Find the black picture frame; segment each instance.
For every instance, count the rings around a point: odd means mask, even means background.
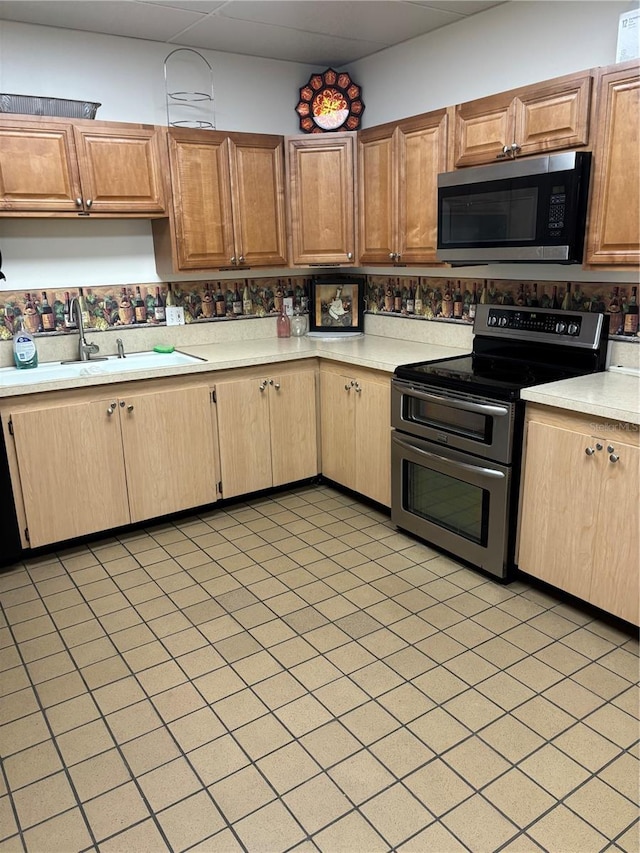
[[[309,307],[309,333],[337,334],[362,334],[364,330],[364,309],[365,305],[364,292],[365,279],[343,276],[315,278],[311,280]]]

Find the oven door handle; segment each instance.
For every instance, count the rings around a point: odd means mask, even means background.
[[[465,401],[454,398],[437,395],[421,391],[411,387],[410,389],[401,388],[401,393],[420,399],[426,402],[432,402],[446,405],[450,407],[459,409],[475,413],[485,414],[495,417],[501,417],[509,415],[509,409],[506,407]]]
[[[502,472],[491,469],[460,462],[429,452],[401,440],[395,435],[394,442],[401,447],[411,452],[414,452],[431,459],[439,461],[466,471],[472,472],[477,475],[489,479],[504,479],[506,475]]]

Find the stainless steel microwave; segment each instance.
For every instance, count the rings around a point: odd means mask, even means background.
[[[583,254],[591,154],[587,152],[569,152],[459,170],[438,175],[438,231],[437,256],[440,260],[454,264],[508,262],[582,263]]]

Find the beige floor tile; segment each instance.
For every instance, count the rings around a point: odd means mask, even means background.
[[[421,802],[437,817],[453,808],[473,793],[473,789],[455,773],[440,759],[436,759],[405,778],[404,783]]]
[[[131,780],[131,776],[117,750],[113,749],[82,762],[70,768],[70,774],[75,789],[80,800],[85,801],[91,799]]]
[[[115,633],[112,636],[113,643],[119,652],[125,652],[137,647],[143,646],[154,641],[156,637],[147,626],[143,624],[139,624]]]
[[[22,853],[23,848],[17,836],[18,828],[9,796],[2,796],[0,799],[0,839],[10,838],[12,835],[15,840],[15,846],[13,842],[8,842],[8,846],[12,846],[14,850],[18,850]]]
[[[640,690],[636,687],[632,687],[612,700],[613,705],[614,705],[634,717],[635,719],[640,720]]]
[[[370,697],[348,678],[343,676],[332,682],[314,690],[315,697],[336,717],[368,701]]]
[[[394,778],[378,760],[366,750],[363,750],[336,765],[329,771],[329,775],[354,804],[358,805],[387,788],[395,782]]]
[[[170,734],[161,727],[153,731],[143,735],[122,745],[122,752],[132,772],[137,776],[156,768],[174,759],[179,756],[179,752]]]
[[[505,672],[500,671],[476,686],[477,690],[505,711],[511,711],[518,706],[522,705],[527,700],[535,696],[534,692]]]
[[[266,648],[271,648],[295,637],[295,632],[280,619],[275,619],[271,621],[250,629],[251,634],[260,644]],[[304,606],[304,601],[296,596],[297,602],[291,602],[286,612],[291,612],[296,609]],[[279,611],[271,605],[275,599],[269,601],[269,607],[277,613]],[[281,599],[278,595],[276,598]]]
[[[599,773],[599,777],[605,781],[615,789],[626,796],[633,802],[638,803],[640,800],[640,761],[628,753],[625,753],[605,768]]]
[[[402,728],[386,736],[371,746],[370,750],[396,777],[401,778],[405,776],[434,757],[434,753],[413,734],[406,729]]]
[[[47,851],[47,853],[67,853],[71,850],[80,850],[88,848],[92,840],[90,836],[80,810],[76,808],[66,812],[26,831],[23,835],[27,851]]]
[[[612,651],[615,649],[615,645],[611,642],[583,627],[576,630],[566,635],[562,639],[562,643],[577,652],[585,656],[591,660],[595,660]]]
[[[313,840],[317,848],[324,853],[354,853],[354,851],[367,851],[367,853],[383,853],[390,850],[389,845],[384,840],[360,814],[354,811],[341,818],[333,824],[315,835]]]
[[[237,821],[270,802],[275,798],[275,794],[256,769],[252,766],[248,766],[234,773],[209,787],[210,792],[214,800],[226,819],[230,822]]]
[[[615,649],[600,659],[599,663],[624,678],[633,683],[637,683],[640,678],[640,662],[638,658],[637,644],[634,652],[621,648]]]
[[[0,727],[0,752],[5,758],[22,750],[48,740],[50,736],[43,713],[37,712]]]
[[[188,683],[180,685],[153,696],[152,703],[166,724],[203,707],[205,702],[200,694],[192,684]]]
[[[268,715],[235,730],[234,737],[253,762],[265,755],[279,748],[292,740],[291,734],[284,727],[273,715]]]
[[[628,714],[613,706],[609,705],[597,710],[584,719],[585,724],[622,748],[626,748],[639,739],[639,733],[638,721]]]
[[[276,850],[283,850],[288,849],[304,838],[305,834],[301,827],[293,818],[281,802],[272,802],[234,824],[234,828],[247,850],[257,853],[272,853]]]
[[[195,845],[190,849],[189,853],[245,853],[244,848],[240,846],[234,834],[228,828],[219,832],[202,842]]]
[[[466,853],[468,849],[463,845],[439,822],[434,822],[424,830],[397,848],[400,853],[425,853],[425,851],[440,851],[448,853]]]
[[[255,685],[253,690],[268,707],[273,710],[282,706],[304,695],[306,692],[305,688],[287,672],[282,672],[267,679]]]
[[[194,679],[225,666],[225,661],[215,649],[208,645],[180,656],[178,662],[181,668],[190,679]]]
[[[9,786],[12,791],[55,773],[63,767],[53,740],[47,740],[7,758],[3,762]]]
[[[57,737],[57,743],[66,766],[69,767],[114,747],[114,743],[108,728],[102,720],[98,719],[78,727]]]
[[[357,612],[358,607],[341,595],[337,595],[319,602],[315,605],[317,609],[331,620],[336,621],[344,616],[350,615]]]
[[[157,812],[201,789],[201,784],[186,760],[180,757],[165,764],[138,777],[138,782],[151,808]]]
[[[374,659],[372,663],[363,667],[352,673],[352,680],[354,681],[373,698],[387,692],[397,686],[403,683],[403,678],[394,670],[385,663]]]
[[[295,666],[290,669],[291,674],[309,690],[315,691],[324,685],[334,681],[340,678],[341,674],[340,670],[323,657],[316,657]]]
[[[617,845],[627,853],[636,853],[640,848],[640,821],[638,821],[630,829],[617,839]]]
[[[229,735],[223,735],[189,752],[188,759],[201,780],[207,786],[211,785],[247,766],[250,762],[246,755],[234,739]]]
[[[322,774],[304,783],[282,797],[286,805],[308,833],[314,833],[331,823],[351,810],[352,806],[337,786],[326,775]]]
[[[369,745],[398,728],[399,724],[397,720],[376,702],[371,701],[347,713],[341,718],[341,722],[365,745]]]
[[[304,747],[323,768],[327,768],[337,763],[348,756],[360,750],[362,746],[351,733],[339,722],[334,720],[302,737],[300,741]]]
[[[195,844],[204,840],[225,827],[225,823],[219,811],[206,791],[201,791],[159,813],[158,820],[171,846],[174,851],[183,851]]]
[[[263,650],[233,663],[233,669],[247,684],[252,685],[265,680],[270,677],[282,671],[282,667],[269,652]]]
[[[555,804],[555,798],[550,795],[538,785],[516,768],[510,771],[487,786],[483,791],[483,795],[504,814],[508,817],[520,828],[525,828]]]
[[[517,833],[517,828],[484,799],[480,794],[475,794],[453,810],[442,819],[447,828],[471,850],[475,853],[488,853],[497,849]]]
[[[571,714],[577,719],[581,719],[602,705],[604,700],[599,696],[572,680],[568,678],[544,691],[543,695],[559,707]]]
[[[5,697],[0,705],[0,725],[13,721],[29,714],[37,712],[40,707],[34,690],[29,686],[21,690],[16,691]]]
[[[110,683],[117,681],[130,675],[130,671],[124,661],[119,657],[112,657],[105,660],[92,664],[81,669],[82,675],[90,690],[93,690]]]
[[[470,735],[470,731],[442,708],[435,708],[416,720],[408,724],[408,728],[416,735],[431,749],[438,754],[443,752],[466,738]]]
[[[316,775],[320,772],[321,768],[297,742],[293,742],[258,760],[256,764],[272,786],[279,794],[283,794]]]
[[[638,817],[637,799],[635,804],[615,791],[599,779],[591,779],[565,800],[567,806],[608,838],[613,838],[632,825]]]
[[[23,830],[61,813],[77,805],[75,797],[64,772],[59,772],[35,782],[13,793],[13,799],[20,825]]]
[[[607,839],[588,824],[563,805],[559,805],[551,812],[543,817],[528,830],[528,834],[532,837],[546,850],[561,850],[565,853],[593,853],[604,849]]]
[[[577,724],[561,734],[553,740],[553,744],[591,771],[596,772],[613,759],[618,756],[621,750],[610,741],[582,723]]]
[[[540,736],[511,716],[506,716],[492,723],[480,732],[480,737],[508,760],[512,762],[518,762],[540,747],[545,742]]]
[[[439,665],[419,676],[411,681],[414,685],[424,692],[427,697],[436,703],[440,704],[467,690],[469,685],[453,674],[444,665]]]
[[[76,646],[106,636],[104,629],[97,619],[70,626],[71,627],[61,629],[60,634],[69,649],[73,649]]]
[[[473,736],[448,751],[443,759],[464,779],[474,787],[479,789],[486,785],[508,770],[511,765],[506,760],[477,737]]]
[[[588,690],[591,691],[604,699],[609,700],[618,695],[627,689],[629,685],[627,679],[612,671],[599,663],[592,663],[581,670],[573,674],[572,678]]]
[[[105,686],[94,690],[92,694],[99,707],[101,712],[105,715],[145,699],[146,697],[144,692],[133,675]]]
[[[268,712],[267,706],[249,689],[244,689],[232,695],[220,700],[213,705],[213,710],[227,728],[231,730],[237,728],[262,716]]]
[[[551,744],[547,744],[520,763],[518,767],[559,800],[587,779],[590,774],[582,766]]]
[[[20,643],[20,651],[23,661],[30,662],[59,652],[64,649],[64,644],[60,636],[56,633],[51,633]],[[12,643],[10,636],[8,642]],[[9,634],[8,629],[3,629]]]
[[[385,657],[386,664],[396,671],[400,675],[404,678],[408,679],[412,679],[417,677],[436,666],[436,664],[424,653],[413,647],[405,647]]]
[[[380,704],[402,723],[407,723],[421,716],[434,707],[434,703],[421,691],[410,683],[406,683],[395,688],[377,699]]]
[[[513,716],[546,739],[551,739],[574,724],[574,718],[542,696],[535,696],[534,698],[526,702],[519,707],[512,711]]]
[[[447,701],[443,707],[452,715],[472,731],[478,731],[505,714],[503,709],[488,699],[474,688]]]
[[[155,641],[124,652],[123,657],[126,663],[131,670],[136,673],[170,660],[169,654],[159,641]]]
[[[394,848],[433,822],[433,816],[401,783],[397,783],[390,788],[373,798],[361,807],[361,811],[390,846]]]
[[[279,719],[295,737],[299,737],[321,726],[331,720],[332,716],[312,695],[306,695],[279,708],[275,712]]]
[[[31,662],[26,665],[33,684],[38,685],[43,682],[47,682],[54,679],[59,676],[73,672],[76,668],[72,657],[68,652],[64,651]]]
[[[162,721],[153,707],[152,703],[148,700],[127,707],[111,714],[107,718],[108,725],[117,743],[123,744],[162,725]]]
[[[562,674],[538,659],[528,656],[508,667],[506,671],[511,675],[519,680],[524,684],[537,692],[541,692],[548,688],[552,685],[562,680]]]
[[[478,646],[475,650],[478,655],[501,668],[505,668],[527,657],[527,653],[515,645],[500,637],[494,637]]]

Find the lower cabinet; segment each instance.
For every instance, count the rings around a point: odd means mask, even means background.
[[[327,363],[320,366],[322,474],[328,478],[389,507],[391,487],[390,410],[390,378],[387,374],[359,369],[348,371],[344,366]]]
[[[283,370],[281,365],[275,373],[272,366],[265,366],[264,372],[229,381],[221,381],[216,384],[217,417],[220,448],[220,463],[223,498],[228,498],[312,477],[318,473],[316,406],[316,367],[289,371]]]
[[[625,424],[614,424],[593,418],[531,406],[527,418],[518,559],[520,569],[634,624],[639,624],[640,546],[638,507],[640,503],[640,444],[637,431]]]
[[[130,393],[75,398],[75,402],[54,402],[9,408],[18,474],[30,547],[36,547],[214,502],[217,480],[210,395],[207,386]]]

